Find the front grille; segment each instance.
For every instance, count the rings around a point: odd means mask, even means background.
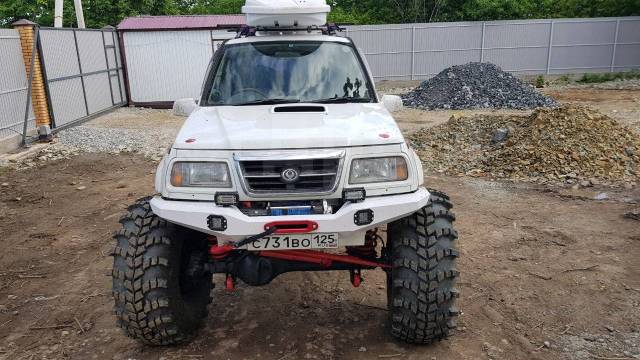
[[[326,193],[334,190],[339,177],[340,159],[335,158],[329,159],[280,160],[260,160],[240,161],[240,166],[247,190],[251,193],[259,194],[262,193]],[[288,182],[282,178],[282,172],[287,169],[293,169],[297,172],[299,176],[296,181]]]

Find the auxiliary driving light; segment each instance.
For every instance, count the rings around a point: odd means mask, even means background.
[[[366,196],[366,192],[364,188],[353,188],[351,189],[344,189],[343,192],[343,200],[346,201],[355,202],[359,202],[364,200]]]
[[[220,206],[229,206],[236,205],[239,201],[239,197],[238,193],[227,193],[219,192],[215,194],[215,203]]]
[[[227,228],[227,221],[223,216],[214,215],[210,215],[207,219],[208,228],[214,231],[225,231]]]
[[[355,213],[354,218],[354,223],[359,226],[367,225],[372,223],[374,219],[374,213],[371,209],[367,209],[365,210],[360,210]]]

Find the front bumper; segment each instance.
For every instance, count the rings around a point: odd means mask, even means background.
[[[166,200],[158,196],[153,198],[150,203],[153,211],[156,215],[168,221],[205,233],[217,236],[220,241],[237,241],[256,234],[263,233],[265,224],[276,221],[286,221],[305,220],[317,222],[318,226],[317,233],[339,233],[340,246],[356,246],[364,244],[364,233],[370,229],[393,221],[413,213],[426,205],[429,199],[430,193],[424,188],[419,188],[416,192],[406,194],[371,197],[359,203],[348,203],[343,206],[334,214],[290,216],[261,216],[253,217],[245,215],[235,207],[221,207],[211,202],[198,202]],[[213,231],[208,228],[207,219],[209,215],[217,215],[225,217],[227,221],[227,229],[222,232]],[[371,209],[374,214],[374,223],[364,226],[354,225],[354,216],[357,211]]]

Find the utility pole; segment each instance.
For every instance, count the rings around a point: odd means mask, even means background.
[[[55,0],[55,6],[54,23],[54,27],[59,28],[63,26],[63,0]]]
[[[81,29],[85,29],[85,24],[83,11],[82,4],[81,0],[74,0],[75,9],[77,21],[77,27]]]

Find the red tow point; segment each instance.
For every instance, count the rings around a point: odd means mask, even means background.
[[[232,276],[228,274],[225,283],[225,285],[226,291],[233,292],[235,288],[234,280]]]

